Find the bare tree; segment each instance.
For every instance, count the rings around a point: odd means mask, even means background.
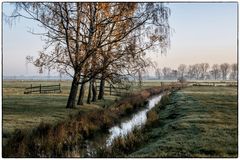
[[[187,66],[184,64],[180,64],[178,68],[178,73],[180,74],[181,78],[183,78],[185,73],[187,69]]]
[[[237,77],[238,67],[236,63],[233,63],[231,66],[231,79],[236,80],[237,80]]]
[[[79,94],[79,95],[77,103],[79,105],[83,105],[83,100],[86,86],[86,83],[82,83],[81,84]],[[84,82],[86,77],[85,78],[83,75],[82,80]]]
[[[165,67],[162,69],[162,71],[164,79],[169,79],[171,72],[171,68]]]
[[[220,74],[220,66],[218,64],[214,64],[212,67],[212,69],[211,73],[213,76],[215,80],[219,78]]]
[[[220,65],[221,75],[222,73],[222,79],[225,80],[227,79],[228,72],[230,68],[230,65],[228,63],[224,63]]]
[[[32,56],[28,56],[25,58],[26,72],[28,75],[28,64],[33,62],[33,57]]]
[[[156,68],[155,71],[156,78],[159,80],[161,79],[161,69],[160,68]]]
[[[196,79],[199,80],[201,72],[200,64],[196,64],[194,65],[193,66],[193,71]]]
[[[193,79],[195,75],[193,74],[195,74],[194,71],[194,65],[190,65],[188,66],[188,70],[187,74],[189,79]]]
[[[65,73],[64,70],[62,70],[61,68],[57,70],[59,74],[59,81],[62,81],[62,77]]]
[[[210,67],[208,63],[203,63],[199,64],[199,66],[201,74],[201,79],[205,80],[203,79],[207,78],[205,77],[208,69],[210,68],[208,67]]]
[[[171,79],[176,80],[177,78],[178,73],[177,70],[172,69],[171,72],[171,77],[170,75]]]

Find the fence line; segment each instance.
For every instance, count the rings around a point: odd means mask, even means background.
[[[201,81],[188,81],[183,83],[183,84],[193,86],[238,86],[238,82],[228,81]],[[129,87],[131,88],[118,87],[114,87],[114,85],[110,84],[108,85],[110,86],[105,86],[104,89],[105,94],[106,92],[110,94],[108,95],[118,95],[116,96],[123,94],[129,93],[129,91],[133,88]],[[163,82],[159,81],[161,82],[142,82],[146,84],[151,83],[157,83],[162,87],[166,85],[173,85],[177,83],[182,83],[180,82]],[[99,91],[99,85],[97,85],[97,91]]]
[[[108,92],[110,94],[108,95],[118,96],[123,94],[127,94],[132,91],[133,91],[132,88],[133,90],[132,86],[130,87],[116,87],[112,84],[108,84],[110,85],[108,86],[105,85],[104,89],[104,93]],[[159,82],[159,86],[163,86],[169,83],[170,82],[165,83],[167,82]],[[96,87],[97,89],[98,92],[100,87],[98,83]],[[137,84],[136,82],[135,86]],[[143,83],[145,83],[144,81]]]
[[[61,87],[60,82],[58,85],[54,85],[42,86],[41,84],[38,86],[32,86],[32,83],[30,87],[25,88],[24,94],[28,94],[36,92],[41,93],[47,93],[52,92],[57,93],[55,92],[61,93]]]
[[[188,84],[195,86],[238,86],[238,83],[236,82],[230,82],[224,81],[220,82],[222,81],[216,82],[195,82],[191,81],[193,82],[188,82]]]
[[[110,84],[108,85],[110,86],[105,86],[104,89],[105,94],[107,91],[109,94],[110,95],[119,95],[125,93],[127,93],[129,89],[128,88],[120,87],[115,87],[114,85]],[[100,86],[96,86],[97,90],[98,92],[100,87]]]

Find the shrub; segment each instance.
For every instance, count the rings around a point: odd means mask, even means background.
[[[52,126],[51,125],[47,123],[41,122],[37,128],[32,131],[35,136],[39,138],[44,138],[44,136],[46,136],[49,132]]]
[[[137,128],[137,127],[133,129],[133,131],[128,134],[127,135],[125,138],[125,147],[126,145],[125,153],[128,154],[134,150],[136,150],[144,140],[145,138],[143,132],[144,131],[140,128]]]
[[[106,130],[107,132],[109,128],[114,125],[115,121],[112,119],[115,119],[116,115],[113,113],[111,114],[110,112],[106,111],[105,111],[103,115],[102,113],[102,120],[101,129],[106,132]]]
[[[158,119],[159,118],[157,113],[156,110],[153,109],[148,112],[147,113],[147,120],[146,124],[147,128],[149,126],[154,126],[156,123]]]
[[[111,145],[112,146],[106,147],[108,146],[99,147],[97,148],[96,153],[96,157],[123,157],[128,154],[137,149],[140,145],[145,139],[144,135],[143,137],[143,132],[141,128],[134,128],[133,131],[124,136],[121,136],[114,139]]]
[[[113,157],[114,153],[113,155],[111,148],[106,146],[100,146],[102,147],[97,147],[96,151],[96,155],[94,155],[95,157],[104,158]]]
[[[160,105],[163,106],[164,106],[170,103],[170,100],[169,95],[165,94],[166,95],[163,95],[160,101]]]
[[[131,104],[127,103],[124,107],[125,113],[124,111],[125,115],[128,115],[132,113],[134,108],[133,107]]]
[[[3,147],[3,157],[21,157],[22,155],[23,154],[19,154],[23,152],[19,152],[20,147],[25,137],[25,135],[22,130],[18,129],[16,129],[13,133],[6,145],[7,146]],[[14,155],[11,154],[13,151]]]

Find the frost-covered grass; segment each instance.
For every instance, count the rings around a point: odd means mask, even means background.
[[[120,119],[125,117],[137,110],[145,106],[146,105],[146,101],[149,97],[160,93],[166,90],[175,90],[180,88],[182,86],[176,85],[175,86],[157,87],[150,88],[140,92],[133,94],[126,98],[120,100],[110,107],[102,108],[94,108],[89,106],[89,111],[84,113],[81,110],[78,114],[71,116],[67,119],[63,119],[57,123],[52,125],[50,121],[45,122],[41,122],[37,127],[33,127],[32,130],[17,129],[12,133],[3,148],[3,156],[6,157],[63,157],[82,156],[86,155],[77,147],[84,147],[85,140],[93,138],[96,134],[101,132],[105,133],[109,128],[119,123]],[[131,146],[139,142],[131,138],[132,140]],[[75,151],[80,153],[80,155],[76,154]]]
[[[74,109],[66,109],[65,107],[66,105],[71,83],[70,81],[17,81],[3,81],[3,100],[2,104],[3,116],[3,139],[5,143],[5,141],[15,129],[31,129],[37,126],[41,123],[39,122],[49,123],[53,124],[59,121],[64,121],[69,115],[73,115],[79,112],[87,112],[93,110],[100,109],[104,106],[107,106],[113,103],[117,97],[113,96],[106,95],[105,100],[101,100],[96,102],[92,104],[86,104],[83,106],[79,106]],[[31,94],[23,94],[24,88],[29,87],[31,83],[33,86],[44,85],[55,85],[61,83],[62,93],[58,93],[38,94],[37,93]]]
[[[237,157],[238,144],[237,133],[237,88],[229,87],[188,87],[171,95],[169,104],[164,107],[157,108],[158,116],[158,124],[144,132],[145,137],[147,137],[147,141],[141,145],[139,149],[128,156],[133,157]]]
[[[75,109],[71,110],[65,108],[71,85],[71,81],[43,81],[33,80],[35,81],[27,80],[22,81],[20,80],[4,80],[2,84],[3,84],[3,119],[3,137],[5,138],[16,129],[30,129],[36,126],[41,122],[55,123],[68,117],[69,115],[78,113],[80,111],[87,111],[109,106],[114,103],[116,99],[120,98],[116,96],[111,96],[106,91],[105,99],[96,102],[89,105],[85,103],[84,106],[79,106]],[[23,94],[26,87],[34,86],[45,85],[56,85],[60,83],[62,92],[60,93],[36,94],[38,93],[30,94]],[[142,88],[140,88],[136,85],[133,86],[134,89],[131,91],[137,92],[146,88],[153,86],[159,86],[161,82],[157,81],[144,83]],[[84,102],[86,102],[87,90],[86,86],[86,90]]]

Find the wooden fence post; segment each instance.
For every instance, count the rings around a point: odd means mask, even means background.
[[[61,87],[59,82],[59,90],[61,94]]]
[[[29,93],[32,93],[32,83],[31,86],[31,92]]]
[[[110,83],[110,96],[111,94],[111,89],[112,85]]]
[[[41,92],[41,83],[40,85],[40,94]]]

